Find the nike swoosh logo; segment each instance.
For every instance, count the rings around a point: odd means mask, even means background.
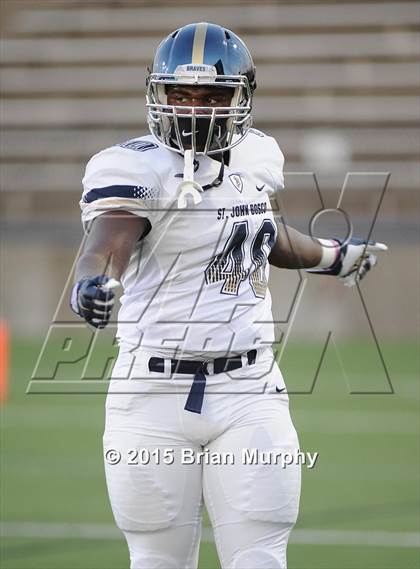
[[[284,392],[286,389],[286,387],[285,387],[281,389],[279,389],[276,385],[276,392],[279,393]]]
[[[182,130],[182,136],[192,136],[192,130],[191,132],[187,132],[184,130]],[[198,130],[196,130],[195,133],[198,133]]]
[[[262,186],[260,186],[256,185],[257,192],[258,191],[262,191],[264,189],[265,185],[264,183]]]

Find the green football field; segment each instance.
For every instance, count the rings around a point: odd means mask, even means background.
[[[348,342],[341,347],[340,356],[332,349],[328,349],[311,393],[320,346],[306,345],[292,346],[285,355],[282,368],[290,391],[301,391],[290,397],[292,415],[299,434],[302,450],[320,453],[314,470],[304,468],[300,516],[290,544],[288,556],[290,569],[414,569],[420,567],[419,549],[415,547],[419,529],[419,376],[415,341],[400,341],[381,344],[383,358],[395,392],[391,394],[384,370],[372,354],[367,342]],[[42,343],[14,340],[10,391],[8,400],[2,408],[1,481],[1,508],[2,530],[1,569],[122,569],[128,567],[128,554],[124,543],[115,528],[106,493],[102,463],[103,395],[41,394],[24,394]],[[200,569],[214,569],[219,566],[211,533],[207,528],[201,548]]]

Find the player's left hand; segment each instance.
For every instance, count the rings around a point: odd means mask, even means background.
[[[389,249],[385,244],[373,241],[368,241],[356,238],[352,238],[347,241],[336,240],[340,247],[338,258],[330,268],[323,270],[324,274],[329,274],[334,275],[339,279],[343,281],[345,286],[349,287],[353,286],[361,280],[377,263],[377,257],[376,253]]]

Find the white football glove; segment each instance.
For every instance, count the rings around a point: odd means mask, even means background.
[[[344,282],[345,286],[349,287],[353,286],[361,280],[371,268],[375,266],[377,262],[376,252],[385,251],[389,248],[385,244],[373,241],[368,241],[356,238],[352,238],[347,241],[342,241],[335,239],[330,241],[330,247],[337,246],[337,256],[332,265],[326,268],[321,268],[307,269],[308,272],[329,275],[333,275]]]

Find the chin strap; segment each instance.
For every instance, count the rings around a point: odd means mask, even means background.
[[[224,160],[225,154],[222,149],[220,138],[216,137],[215,136],[215,141],[219,147],[220,149],[220,160],[221,164],[220,169],[218,175],[215,180],[209,184],[205,185],[203,188],[204,192],[205,191],[213,187],[219,187],[222,183],[223,182],[225,162]],[[229,156],[228,158],[228,164],[229,162]]]
[[[203,186],[203,190],[205,191],[212,188],[212,187],[216,187],[220,186],[223,181],[224,173],[224,157],[222,152],[221,159],[221,164],[220,169],[218,175],[214,181],[207,185]]]

